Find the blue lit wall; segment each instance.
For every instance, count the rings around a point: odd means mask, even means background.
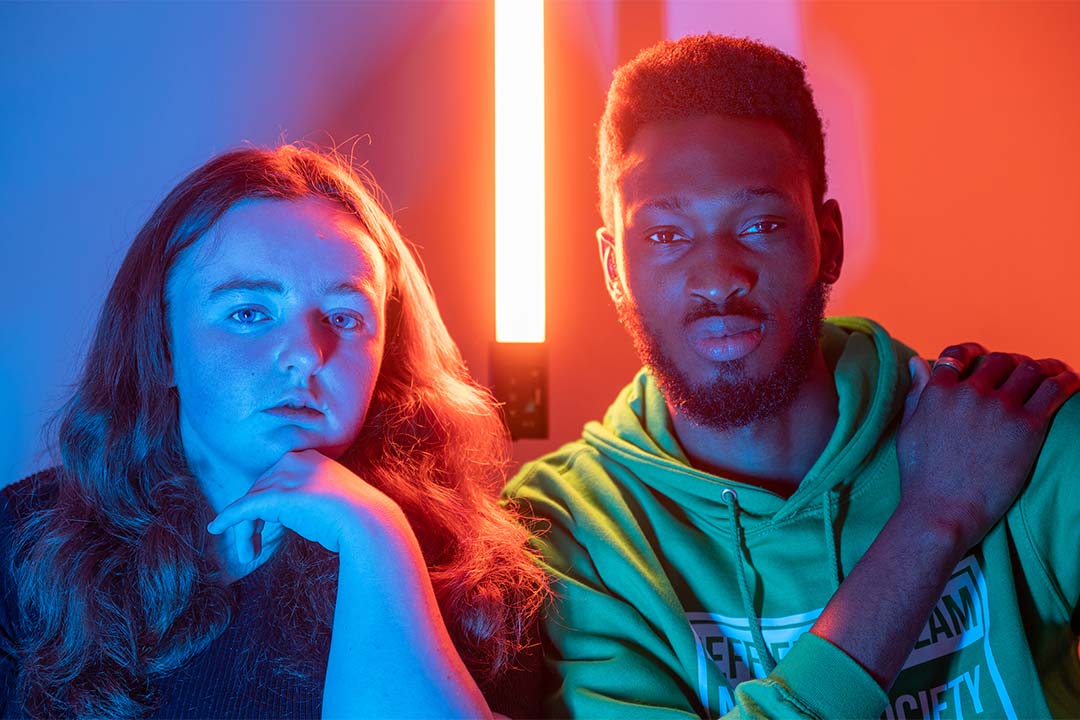
[[[402,228],[443,268],[446,236],[473,238],[452,257],[484,274],[490,262],[486,204],[491,193],[489,162],[490,69],[486,44],[491,9],[484,3],[0,3],[0,192],[5,208],[0,215],[0,389],[4,410],[0,417],[0,486],[46,463],[39,429],[67,396],[106,290],[131,238],[159,200],[185,174],[217,152],[247,142],[262,145],[299,139],[346,144],[375,174],[397,209]],[[469,353],[482,358],[487,328],[485,282],[476,290],[447,272],[441,284],[448,318],[485,318],[478,322],[456,320],[455,335],[476,336]],[[477,171],[461,172],[461,152],[480,160]]]

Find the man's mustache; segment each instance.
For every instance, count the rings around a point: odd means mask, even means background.
[[[685,327],[700,319],[715,316],[741,316],[764,322],[769,316],[762,309],[750,302],[740,298],[733,298],[721,304],[706,300],[691,310],[684,316],[683,323]]]

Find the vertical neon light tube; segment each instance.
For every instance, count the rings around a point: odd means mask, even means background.
[[[543,0],[495,0],[495,225],[496,279],[496,342],[543,342],[545,338],[544,89]]]

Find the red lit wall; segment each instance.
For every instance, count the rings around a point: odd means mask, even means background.
[[[869,315],[925,355],[934,355],[948,343],[973,339],[994,348],[1060,358],[1080,366],[1080,238],[1080,195],[1075,175],[1080,163],[1080,47],[1072,36],[1080,24],[1079,3],[736,2],[682,4],[654,2],[580,4],[553,2],[547,8],[548,196],[548,333],[552,395],[552,440],[516,442],[515,457],[522,461],[578,435],[585,420],[598,419],[638,364],[604,291],[592,233],[599,222],[595,209],[594,133],[612,67],[638,48],[676,32],[727,32],[761,38],[803,57],[825,118],[832,194],[840,200],[847,220],[847,261],[829,313]]]

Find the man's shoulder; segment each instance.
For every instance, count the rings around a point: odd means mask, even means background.
[[[605,446],[598,436],[609,434],[597,423],[588,423],[581,439],[566,444],[557,450],[525,464],[507,483],[502,492],[503,502],[514,506],[521,512],[546,526],[561,527],[574,535],[580,527],[604,524],[604,518],[628,515],[627,496],[635,494],[635,487],[642,481],[634,469]]]
[[[599,451],[582,437],[562,446],[556,450],[524,464],[510,479],[505,485],[503,491],[504,498],[517,498],[540,491],[571,487],[587,476],[606,475],[602,470],[603,464]]]
[[[1061,433],[1072,433],[1072,439],[1076,438],[1075,434],[1080,428],[1080,391],[1071,397],[1065,402],[1056,415],[1053,420],[1051,428],[1051,436],[1056,432]]]
[[[1028,482],[1020,496],[1020,500],[1014,509],[1023,512],[1029,522],[1039,526],[1064,513],[1069,516],[1076,515],[1080,504],[1075,501],[1075,488],[1080,476],[1080,392],[1070,398],[1059,410],[1053,420]]]
[[[1054,416],[1042,449],[1039,455],[1036,467],[1036,474],[1065,472],[1075,478],[1080,474],[1080,392],[1067,400]]]

